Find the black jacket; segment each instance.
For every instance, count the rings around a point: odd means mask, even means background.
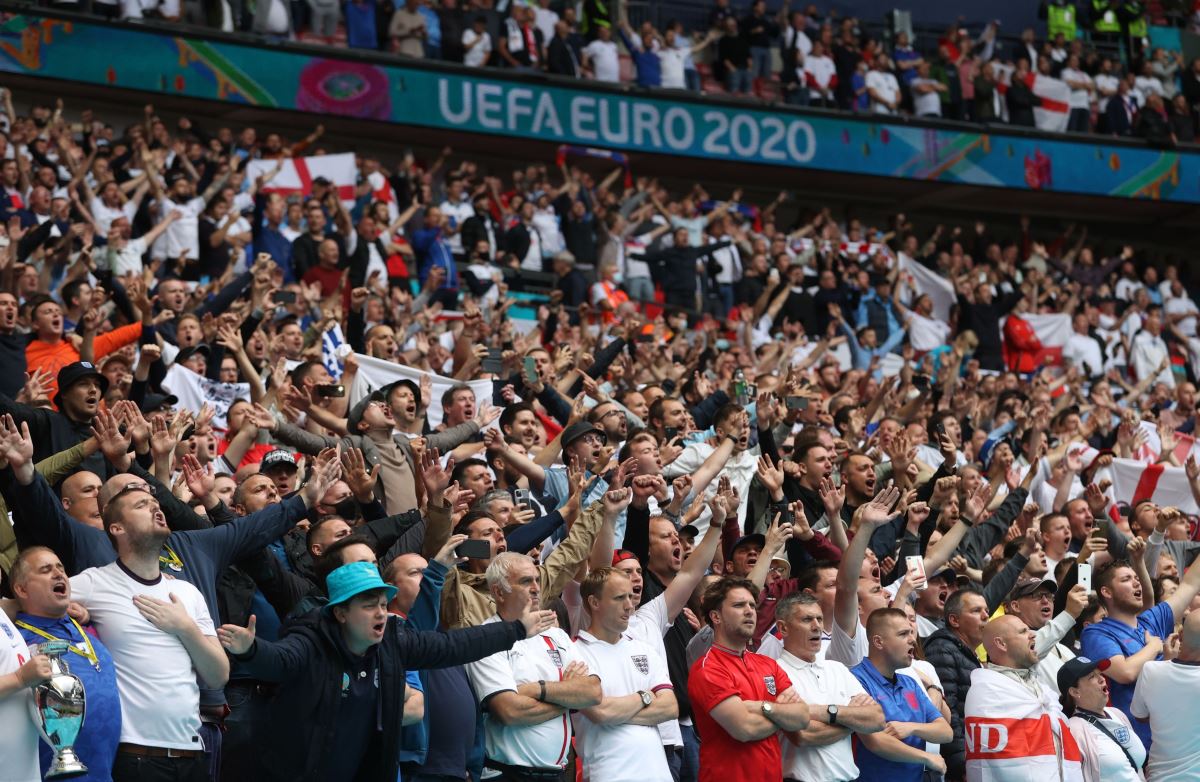
[[[577,78],[581,76],[579,54],[573,50],[569,42],[556,35],[549,42],[547,50],[547,69],[549,73]]]
[[[711,244],[707,244],[696,247],[685,247],[673,246],[645,253],[644,259],[651,269],[652,278],[662,286],[667,303],[694,311],[695,305],[694,299],[698,277],[696,270],[696,260],[710,257],[712,253],[731,245],[732,241],[727,239]]]
[[[24,378],[27,368],[26,349],[30,340],[30,335],[18,333],[11,334],[0,334],[0,394],[14,399],[22,390],[24,383]]]
[[[328,234],[320,240],[314,239],[308,232],[298,237],[292,244],[292,260],[293,272],[297,280],[301,279],[308,270],[318,265],[319,251],[319,244],[326,239],[333,239],[339,247],[339,268],[346,268],[348,260],[345,256],[345,243],[339,234]]]
[[[1133,133],[1133,124],[1124,104],[1126,97],[1118,95],[1110,98],[1106,107],[1105,116],[1108,132],[1118,136],[1127,136]]]
[[[1002,337],[999,324],[1002,318],[1007,315],[1020,299],[1023,294],[1018,290],[993,299],[991,303],[971,302],[960,295],[958,299],[960,332],[971,329],[980,341],[974,355],[980,362],[982,368],[990,370],[1003,370]]]
[[[504,237],[500,228],[489,214],[477,212],[473,216],[466,219],[461,226],[460,233],[464,250],[468,255],[473,252],[478,242],[483,241],[489,242],[489,246],[497,246]],[[487,260],[495,260],[493,257]]]
[[[1149,145],[1160,148],[1174,146],[1174,141],[1172,137],[1172,127],[1168,116],[1152,109],[1144,108],[1138,115],[1135,122],[1135,135],[1145,139]]]
[[[55,454],[68,449],[92,436],[91,421],[81,422],[72,419],[60,412],[23,405],[0,393],[0,414],[5,413],[11,414],[17,423],[27,422],[34,445],[34,461],[38,462]],[[79,469],[93,472],[103,480],[107,480],[118,472],[104,457],[102,453],[98,451],[81,461]]]
[[[1009,87],[1006,97],[1009,114],[1009,123],[1013,125],[1032,127],[1036,125],[1034,108],[1040,101],[1034,94],[1031,88],[1020,79],[1013,79]]]
[[[338,625],[329,613],[312,612],[287,629],[278,642],[257,641],[247,654],[234,657],[254,679],[281,684],[269,705],[257,739],[261,760],[260,779],[296,781],[315,780],[327,757],[339,750],[333,745],[344,673],[359,663],[346,651]],[[375,726],[378,732],[355,775],[348,773],[342,778],[359,782],[393,782],[398,778],[405,670],[445,668],[466,664],[505,650],[526,636],[521,622],[495,622],[445,633],[406,630],[398,617],[390,618],[383,641],[367,653],[377,655],[379,696]]]
[[[952,742],[941,745],[941,754],[946,760],[952,777],[956,768],[961,772],[965,763],[964,726],[964,708],[973,670],[982,667],[975,652],[949,630],[943,628],[930,635],[924,646],[926,660],[935,667],[942,684],[946,702],[951,711],[951,723],[954,733]]]

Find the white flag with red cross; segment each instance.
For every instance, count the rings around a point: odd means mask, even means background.
[[[314,180],[325,178],[336,190],[340,199],[348,209],[354,207],[357,178],[357,170],[354,153],[338,154],[284,159],[280,171],[268,180],[261,189],[265,193],[276,193],[286,198],[292,196],[312,196]],[[261,175],[269,175],[279,162],[274,160],[253,160],[247,165],[246,176],[251,182]]]

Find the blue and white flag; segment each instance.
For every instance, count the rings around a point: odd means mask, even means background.
[[[346,344],[344,335],[339,324],[335,323],[332,327],[325,331],[322,337],[322,363],[335,381],[340,380],[343,373],[343,357],[339,355],[339,348]]]

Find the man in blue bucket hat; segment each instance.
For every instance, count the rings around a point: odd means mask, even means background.
[[[283,684],[270,705],[261,740],[261,780],[374,780],[392,782],[398,778],[406,669],[442,668],[469,663],[510,648],[518,641],[538,634],[554,624],[553,611],[529,611],[518,621],[494,623],[444,633],[407,630],[386,608],[397,590],[382,579],[375,563],[353,561],[334,570],[326,578],[329,604],[298,619],[276,643],[254,639],[255,618],[251,616],[248,627],[225,625],[217,632],[223,646],[257,680]]]

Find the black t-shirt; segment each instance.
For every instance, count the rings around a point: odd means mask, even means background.
[[[206,215],[200,218],[198,231],[199,239],[199,254],[198,263],[186,265],[182,276],[185,280],[196,281],[205,276],[215,279],[223,274],[230,261],[230,246],[227,242],[223,242],[216,247],[211,246],[211,237],[219,230],[218,224]]]
[[[344,668],[340,685],[340,697],[334,722],[334,746],[338,750],[324,759],[320,779],[335,782],[355,778],[363,760],[378,732],[380,700],[377,646],[371,646],[366,655]]]

